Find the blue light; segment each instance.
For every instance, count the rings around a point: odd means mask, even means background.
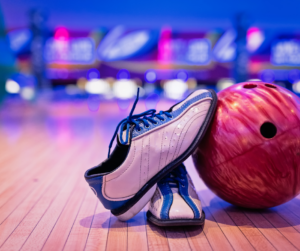
[[[276,42],[272,45],[271,56],[271,62],[275,65],[289,65],[296,66],[300,65],[300,40],[281,40]]]
[[[185,57],[185,60],[190,64],[204,65],[209,63],[211,59],[211,45],[209,40],[207,39],[193,39],[188,41],[187,50]]]
[[[182,81],[186,82],[188,78],[188,73],[185,71],[179,71],[177,74],[177,79],[181,79]]]
[[[232,61],[235,57],[236,53],[236,49],[235,40],[237,35],[235,31],[236,30],[231,29],[227,31],[226,31],[217,42],[214,47],[213,52],[215,59],[220,62],[227,62]]]
[[[117,79],[129,79],[130,78],[130,74],[128,70],[124,69],[121,69],[118,73],[117,75]]]
[[[273,70],[267,69],[269,70],[266,70],[262,71],[260,79],[264,82],[271,83],[275,80],[275,74]]]
[[[98,48],[98,55],[100,60],[107,61],[122,60],[130,58],[136,56],[145,54],[147,52],[155,46],[157,42],[158,34],[156,31],[146,30],[132,31],[128,33],[126,29],[122,26],[118,26],[111,30],[104,38],[101,42]]]
[[[95,79],[99,79],[100,77],[100,72],[96,69],[92,69],[88,70],[87,74],[87,78],[88,80]]]
[[[300,80],[300,71],[296,69],[294,69],[290,71],[289,70],[288,79],[291,83],[297,82],[296,81]]]
[[[145,80],[149,83],[154,83],[157,79],[157,75],[155,71],[153,70],[148,70],[145,74]]]
[[[90,38],[79,38],[67,40],[58,40],[51,38],[47,40],[45,47],[45,58],[47,62],[52,63],[57,63],[80,64],[90,64],[94,62],[95,58],[95,48],[94,41]]]
[[[29,51],[30,43],[30,42],[32,38],[32,34],[30,30],[28,29],[20,29],[22,30],[18,30],[12,31],[8,33],[8,37],[10,44],[10,48],[11,48],[13,52],[18,53],[22,51],[28,49]]]

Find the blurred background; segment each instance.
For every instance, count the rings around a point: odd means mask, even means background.
[[[0,0],[0,111],[1,127],[12,142],[20,136],[26,123],[40,124],[53,135],[61,132],[64,138],[68,135],[87,135],[95,125],[106,134],[111,135],[119,119],[127,117],[138,88],[140,86],[140,100],[137,112],[152,108],[165,109],[195,90],[201,88],[209,88],[219,91],[236,83],[249,80],[259,80],[280,85],[296,93],[300,93],[300,20],[299,16],[300,2],[295,0],[276,1],[239,1],[235,0],[225,1],[218,0],[211,2],[195,0],[177,1],[120,1],[36,0]]]

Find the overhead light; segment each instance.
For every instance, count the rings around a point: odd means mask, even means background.
[[[157,79],[157,75],[155,71],[153,70],[148,70],[145,74],[145,79],[148,83],[152,83],[156,81]]]
[[[27,100],[31,100],[33,99],[35,95],[35,91],[33,87],[32,87],[26,86],[28,87],[23,87],[21,90],[20,95],[23,99]]]
[[[267,70],[263,70],[260,74],[260,78],[261,78],[263,82],[272,83],[275,79],[275,73],[274,71],[270,69],[265,69]]]
[[[258,82],[256,81],[260,82],[263,80],[260,79],[250,79],[246,81],[248,82],[252,82],[250,81],[255,82],[255,81]]]
[[[129,99],[136,95],[137,87],[136,83],[134,81],[125,79],[123,79],[116,81],[113,85],[113,92],[115,97],[121,99]]]
[[[298,82],[295,82],[292,86],[293,91],[296,93],[300,93],[300,81],[296,81]]]
[[[187,81],[188,77],[188,73],[185,71],[179,71],[177,74],[177,79],[180,79],[184,81]]]
[[[86,92],[90,93],[91,94],[108,94],[110,91],[110,87],[108,82],[102,79],[92,79],[86,82],[85,88]]]
[[[92,79],[99,79],[100,77],[100,72],[96,69],[89,69],[87,73],[87,79],[91,80]]]
[[[251,27],[247,32],[247,47],[248,51],[253,52],[257,50],[261,45],[263,42],[265,38],[265,37],[262,31],[256,27]]]
[[[5,89],[8,93],[15,94],[20,92],[20,88],[19,84],[16,81],[9,79],[6,81],[5,88]]]
[[[69,38],[69,33],[67,29],[63,27],[58,28],[55,32],[54,37],[57,40],[63,41],[67,41]]]
[[[220,91],[229,87],[233,85],[234,84],[235,84],[234,80],[229,78],[225,78],[221,79],[218,81],[216,86],[219,91]]]
[[[171,99],[175,99],[176,100],[181,99],[188,88],[187,83],[180,79],[174,79],[165,82],[164,87],[165,96]]]
[[[129,79],[130,78],[130,74],[128,70],[124,69],[121,69],[118,73],[117,75],[117,79]]]

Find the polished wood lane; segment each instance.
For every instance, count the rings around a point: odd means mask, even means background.
[[[99,202],[84,180],[83,175],[86,169],[106,158],[107,152],[107,147],[115,125],[124,111],[118,113],[113,108],[114,114],[108,114],[101,111],[96,115],[85,114],[81,108],[80,117],[75,113],[71,116],[54,116],[54,111],[47,121],[28,120],[12,125],[20,129],[17,133],[10,129],[10,121],[4,121],[0,126],[0,250],[66,250],[70,251],[119,250],[163,251],[168,250],[263,250],[300,250],[300,201],[299,197],[283,205],[267,210],[247,210],[235,207],[215,196],[203,183],[195,170],[190,158],[185,163],[194,182],[206,214],[206,221],[204,227],[185,227],[161,228],[147,222],[146,216],[147,206],[137,215],[127,222],[120,222],[108,211]],[[67,115],[70,111],[66,109]]]

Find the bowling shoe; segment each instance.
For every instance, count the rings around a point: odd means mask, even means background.
[[[213,90],[197,90],[190,95],[184,100],[171,107],[169,110],[156,113],[156,110],[152,109],[136,115],[132,115],[139,98],[139,88],[138,90],[137,97],[130,112],[129,116],[121,121],[118,125],[109,146],[108,158],[97,166],[87,170],[84,176],[92,190],[106,208],[110,210],[119,220],[125,221],[131,218],[139,212],[151,199],[156,189],[156,183],[169,173],[191,155],[203,137],[211,121],[215,111],[217,102],[217,96]],[[110,154],[110,150],[116,138],[115,150]]]
[[[150,202],[149,210],[147,213],[147,217],[150,222],[159,226],[176,226],[199,225],[203,225],[205,220],[205,215],[202,209],[201,203],[196,192],[192,181],[186,170],[185,166],[182,164],[175,169],[164,178],[158,182],[156,190]]]

